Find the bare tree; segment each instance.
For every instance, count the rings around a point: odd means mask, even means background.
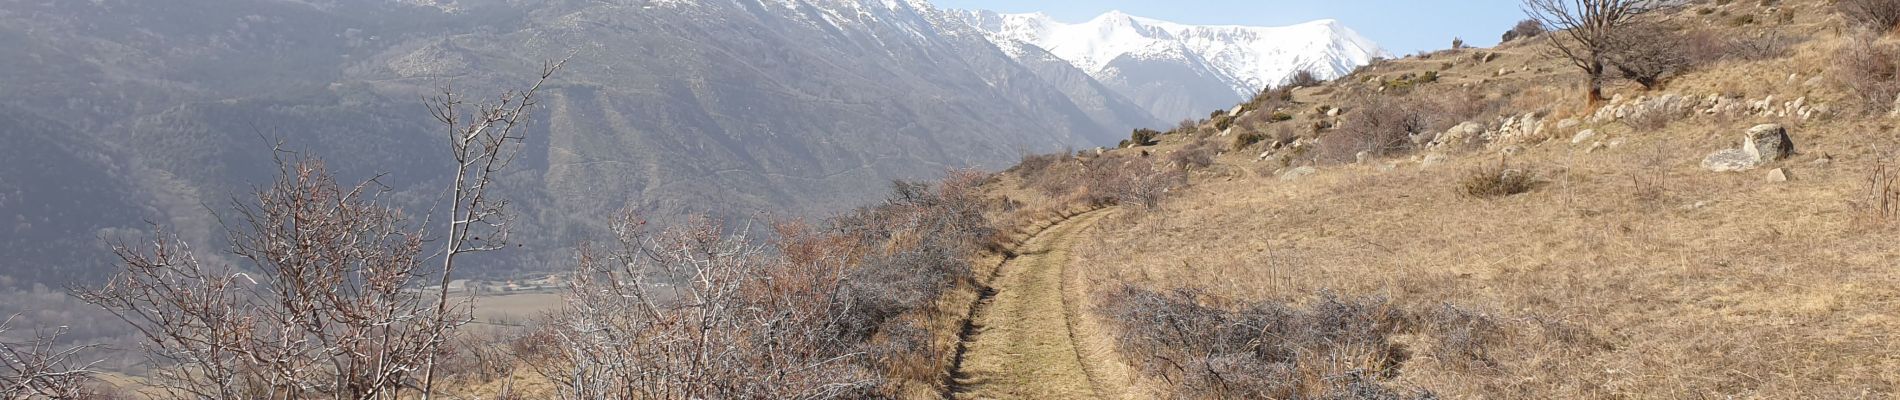
[[[1592,106],[1602,103],[1602,87],[1609,64],[1609,54],[1616,50],[1616,34],[1638,16],[1662,5],[1666,0],[1523,0],[1522,8],[1527,15],[1559,33],[1546,36],[1554,52],[1567,59],[1586,74],[1588,82],[1587,98]]]
[[[476,104],[472,113],[465,115],[459,110],[468,105],[456,97],[453,90],[446,90],[428,104],[431,113],[447,130],[451,153],[457,164],[453,184],[449,189],[451,201],[445,246],[442,250],[436,297],[435,323],[460,325],[468,322],[466,315],[473,304],[465,303],[458,307],[450,300],[450,286],[458,257],[465,254],[498,250],[508,245],[510,215],[506,214],[507,200],[490,197],[490,188],[498,174],[515,160],[524,139],[519,130],[525,122],[542,86],[567,62],[563,60],[545,64],[537,81],[524,92],[505,92],[495,103]],[[430,352],[422,375],[423,399],[429,399],[436,376],[436,362],[439,352]],[[435,335],[429,339],[431,348],[437,347],[450,338],[445,335]],[[451,315],[462,320],[450,322]]]
[[[504,93],[496,102],[476,105],[472,113],[462,114],[463,103],[449,91],[429,105],[434,116],[448,128],[457,169],[449,195],[453,202],[443,247],[432,252],[428,232],[383,198],[390,190],[374,178],[352,185],[340,185],[319,159],[276,149],[277,179],[248,199],[233,199],[234,220],[224,223],[231,253],[242,266],[210,265],[199,260],[187,244],[161,230],[146,243],[114,242],[113,247],[124,269],[103,287],[77,291],[83,300],[103,307],[134,327],[155,367],[155,386],[167,397],[201,399],[395,399],[412,390],[425,399],[434,394],[435,370],[446,343],[470,318],[472,299],[455,300],[450,290],[459,255],[501,248],[507,237],[506,203],[490,196],[494,177],[514,158],[535,93],[564,63],[548,63],[536,83],[526,91]],[[431,278],[438,286],[424,290]]]
[[[81,362],[78,358],[81,353],[99,347],[94,345],[64,346],[59,344],[59,338],[67,331],[64,327],[35,333],[24,338],[15,336],[12,327],[17,315],[0,322],[0,399],[25,399],[29,398],[74,399],[87,398],[94,395],[87,385],[92,379],[95,372],[93,368],[98,362]]]

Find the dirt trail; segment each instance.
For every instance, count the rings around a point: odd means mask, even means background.
[[[1003,264],[990,284],[994,294],[979,302],[972,329],[965,335],[963,358],[954,374],[954,399],[1088,399],[1129,397],[1125,368],[1114,355],[1107,340],[1085,312],[1086,288],[1069,255],[1086,229],[1110,212],[1097,211],[1078,215],[1049,228],[1025,243],[1018,251],[1019,256]]]

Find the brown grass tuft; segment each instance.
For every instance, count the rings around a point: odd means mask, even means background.
[[[1532,171],[1511,168],[1505,163],[1501,162],[1494,165],[1483,166],[1469,171],[1460,182],[1460,193],[1473,197],[1482,198],[1493,198],[1502,197],[1530,192],[1542,184]]]

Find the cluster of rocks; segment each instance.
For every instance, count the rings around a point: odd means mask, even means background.
[[[1831,112],[1831,108],[1824,104],[1812,104],[1804,97],[1783,101],[1771,95],[1759,100],[1736,99],[1712,94],[1703,99],[1671,93],[1655,97],[1642,96],[1627,100],[1619,95],[1613,98],[1588,119],[1592,122],[1605,123],[1651,115],[1657,113],[1681,114],[1696,113],[1708,115],[1718,115],[1775,118],[1796,118],[1805,121],[1820,117]]]
[[[1412,138],[1414,144],[1434,152],[1457,152],[1471,150],[1494,144],[1517,144],[1538,141],[1545,138],[1546,126],[1545,120],[1532,112],[1521,115],[1500,117],[1494,123],[1465,122],[1432,137],[1416,136]],[[1566,120],[1572,128],[1577,125],[1574,120]],[[1559,129],[1566,129],[1559,123]]]

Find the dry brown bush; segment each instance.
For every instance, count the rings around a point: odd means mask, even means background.
[[[1310,71],[1302,70],[1292,76],[1281,86],[1283,89],[1288,88],[1316,87],[1325,83],[1325,81],[1319,78]]]
[[[1795,47],[1809,40],[1806,36],[1792,35],[1775,31],[1768,31],[1739,35],[1711,30],[1695,29],[1680,33],[1680,50],[1691,65],[1698,66],[1712,65],[1727,61],[1740,61],[1747,62],[1779,59],[1791,56]]]
[[[1836,4],[1837,10],[1852,23],[1859,27],[1883,33],[1893,30],[1900,22],[1900,1],[1892,0],[1838,0]]]
[[[1518,39],[1531,38],[1543,35],[1546,31],[1543,23],[1535,19],[1526,19],[1519,22],[1501,36],[1502,42],[1507,43]]]
[[[1183,169],[1190,170],[1204,169],[1214,164],[1215,158],[1220,151],[1211,139],[1201,139],[1169,154],[1166,161],[1172,166]]]
[[[1460,182],[1459,192],[1468,196],[1480,198],[1494,198],[1526,193],[1538,187],[1541,183],[1534,173],[1527,170],[1511,168],[1505,163],[1501,162],[1497,164],[1484,166],[1471,170]]]
[[[1159,168],[1146,157],[1114,156],[1097,158],[1088,163],[1082,176],[1081,185],[1076,186],[1074,200],[1093,207],[1116,205],[1130,206],[1139,209],[1151,209],[1159,207],[1160,203],[1170,192],[1187,184],[1187,175],[1179,168]]]
[[[1304,308],[1277,302],[1238,302],[1191,289],[1158,292],[1127,285],[1106,293],[1099,304],[1107,319],[1118,326],[1117,346],[1142,374],[1170,383],[1173,398],[1299,398],[1420,399],[1433,398],[1430,392],[1392,387],[1402,365],[1413,356],[1395,338],[1419,330],[1419,319],[1378,297],[1345,298],[1323,291]],[[1464,351],[1482,354],[1483,339],[1467,336]],[[1448,321],[1446,325],[1476,326],[1469,321]]]
[[[1359,153],[1363,152],[1375,156],[1386,156],[1404,153],[1415,149],[1417,141],[1413,140],[1432,131],[1432,121],[1433,105],[1410,96],[1395,96],[1374,93],[1359,95],[1345,107],[1349,111],[1342,116],[1342,121],[1336,131],[1321,138],[1319,157],[1327,162],[1354,162]]]
[[[1833,74],[1836,80],[1859,98],[1862,108],[1868,112],[1884,113],[1892,110],[1896,101],[1900,96],[1900,47],[1871,37],[1862,37],[1849,40],[1837,53]]]
[[[763,246],[745,236],[747,229],[729,230],[708,219],[649,233],[644,222],[629,213],[617,219],[615,250],[584,252],[565,311],[550,326],[547,357],[532,364],[559,387],[560,398],[882,398],[906,396],[905,385],[940,383],[953,349],[937,336],[935,306],[949,292],[975,284],[971,260],[980,242],[995,236],[977,188],[990,179],[985,174],[958,172],[936,185],[899,181],[885,204],[859,209],[834,219],[822,232],[795,221],[774,224],[775,239]]]
[[[1892,224],[1900,215],[1900,181],[1900,172],[1884,160],[1879,160],[1868,173],[1864,184],[1863,193],[1854,205],[1860,216],[1860,220],[1881,226]]]

